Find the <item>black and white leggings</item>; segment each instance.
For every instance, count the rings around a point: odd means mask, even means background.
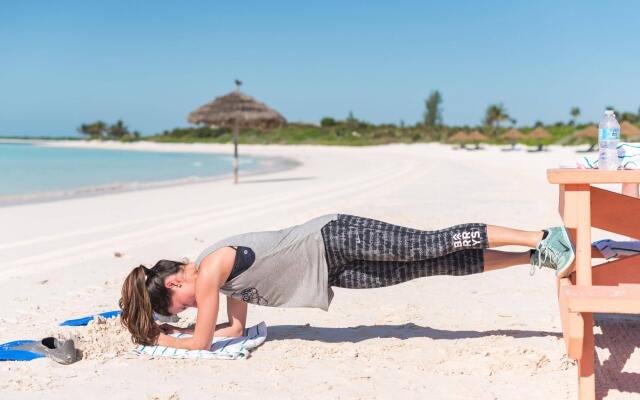
[[[383,287],[397,284],[421,277],[436,275],[465,275],[483,272],[484,268],[483,250],[488,247],[487,224],[475,223],[458,225],[435,231],[425,231],[400,226],[369,218],[340,214],[337,219],[326,224],[321,230],[326,250],[330,286],[358,289]]]

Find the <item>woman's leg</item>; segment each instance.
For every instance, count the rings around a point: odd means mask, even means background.
[[[531,255],[530,251],[518,252],[510,252],[494,250],[486,250],[484,254],[484,272],[501,269],[518,265],[524,265],[529,264]]]
[[[518,245],[535,248],[543,237],[543,231],[527,231],[497,226],[489,225],[487,227],[487,233],[489,245],[488,247],[496,247],[510,245]]]
[[[529,251],[521,252],[507,252],[491,250],[481,250],[471,249],[452,253],[444,256],[430,259],[414,261],[378,261],[356,260],[336,267],[329,265],[329,285],[345,288],[357,289],[376,288],[394,285],[419,278],[437,275],[461,276],[495,270],[517,265],[528,264],[530,255]]]
[[[488,244],[486,225],[482,224],[472,224],[458,225],[435,231],[424,231],[392,224],[377,220],[368,218],[340,214],[337,219],[326,224],[322,229],[322,233],[328,257],[336,264],[341,265],[353,260],[386,261],[402,261],[409,262],[441,257],[454,252],[473,249],[480,250],[487,248]]]
[[[347,261],[343,264],[335,265],[329,261],[329,282],[330,286],[354,289],[376,288],[394,285],[424,277],[438,275],[449,275],[458,276],[484,272],[484,265],[483,256],[484,250],[472,249],[455,252],[440,257],[414,261],[398,261],[388,260],[384,261],[358,260]]]
[[[369,218],[340,214],[337,220],[332,221],[321,229],[328,256],[336,265],[355,260],[384,261],[416,261],[440,257],[463,250],[480,249],[508,245],[520,245],[534,248],[543,236],[543,231],[525,231],[496,226],[490,226],[480,223],[463,224],[433,231],[424,231],[392,224]]]
[[[530,232],[480,224],[469,224],[459,225],[435,231],[422,231],[367,218],[345,215],[339,215],[338,219],[327,224],[322,230],[329,269],[329,281],[332,286],[351,288],[372,288],[393,285],[417,278],[435,275],[466,275],[529,263],[530,252],[513,253],[485,250],[490,245],[500,246],[508,244],[534,247],[543,236],[543,232]]]

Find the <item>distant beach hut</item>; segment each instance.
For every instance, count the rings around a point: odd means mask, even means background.
[[[624,121],[620,124],[621,126],[621,136],[626,139],[629,140],[640,140],[640,128],[633,124],[628,121]]]
[[[475,130],[470,133],[469,134],[469,141],[475,144],[475,148],[476,150],[480,149],[479,143],[483,143],[488,142],[489,138],[485,135],[476,130]]]
[[[501,136],[502,139],[510,143],[511,145],[511,150],[515,149],[516,144],[525,139],[525,135],[521,132],[514,128],[510,128],[506,133]]]
[[[202,124],[214,127],[220,127],[233,129],[234,156],[233,168],[234,176],[234,183],[238,183],[238,141],[240,129],[271,129],[279,127],[286,123],[285,118],[279,113],[253,98],[240,92],[241,81],[236,80],[236,90],[223,96],[218,97],[189,114],[188,118],[188,122],[194,124]]]
[[[584,139],[589,142],[590,146],[587,152],[595,151],[594,150],[598,142],[598,126],[592,125],[580,130],[576,131],[574,135],[575,137],[580,139]]]
[[[459,144],[461,149],[462,149],[466,148],[466,144],[470,142],[469,134],[464,131],[458,131],[458,132],[451,136],[448,140],[449,143],[452,143]]]
[[[528,134],[527,137],[537,142],[537,149],[534,151],[543,151],[544,141],[551,139],[552,135],[542,127],[537,127]]]

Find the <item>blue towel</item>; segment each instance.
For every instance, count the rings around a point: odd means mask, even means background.
[[[104,318],[111,318],[119,316],[121,314],[121,310],[110,311],[101,313],[96,315],[93,315],[76,319],[67,320],[59,324],[59,326],[86,326],[90,322],[97,316],[100,316]]]

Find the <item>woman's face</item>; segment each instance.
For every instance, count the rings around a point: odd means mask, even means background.
[[[197,307],[195,292],[195,281],[191,282],[185,279],[184,272],[180,272],[166,278],[165,282],[165,286],[171,289],[172,292],[171,301],[168,311],[172,314],[177,314],[189,307]]]

